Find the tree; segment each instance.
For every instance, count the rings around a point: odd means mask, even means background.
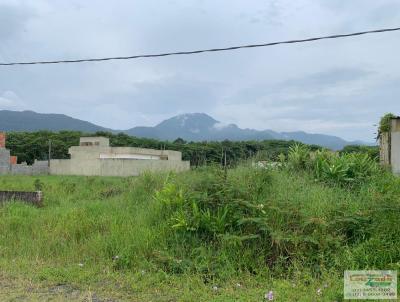
[[[173,144],[182,145],[186,144],[187,142],[183,139],[179,137],[179,138],[176,139],[173,143]]]

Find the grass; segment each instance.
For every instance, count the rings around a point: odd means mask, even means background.
[[[355,268],[400,269],[400,241],[398,237],[399,181],[387,175],[369,181],[355,190],[314,181],[310,174],[288,170],[264,171],[243,166],[229,171],[227,178],[215,168],[203,168],[179,174],[148,174],[134,178],[79,177],[43,176],[0,176],[0,189],[31,190],[40,184],[44,193],[44,207],[38,208],[17,202],[7,203],[0,207],[0,300],[9,301],[22,297],[27,300],[91,300],[111,299],[120,301],[264,301],[264,294],[272,290],[276,301],[342,301],[342,270]],[[223,215],[223,208],[229,214]],[[323,294],[316,294],[319,288]]]

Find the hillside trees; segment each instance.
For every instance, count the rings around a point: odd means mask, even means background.
[[[220,142],[213,141],[195,142],[187,142],[179,138],[173,142],[144,138],[133,137],[123,133],[114,134],[109,132],[83,133],[78,131],[62,131],[58,132],[44,131],[39,131],[35,132],[11,132],[7,133],[7,140],[6,147],[11,150],[11,154],[18,156],[18,162],[26,162],[31,165],[35,160],[46,160],[48,157],[49,140],[52,147],[51,158],[56,159],[64,159],[69,158],[68,151],[68,147],[79,145],[79,137],[84,136],[105,136],[110,138],[110,146],[126,146],[159,149],[165,149],[181,151],[183,160],[189,160],[194,167],[210,164],[223,164],[226,152],[226,159],[227,165],[235,165],[242,160],[257,156],[257,160],[276,160],[280,154],[287,154],[289,147],[296,143],[293,141],[273,140],[257,141],[231,141],[227,140]],[[318,150],[319,146],[310,146],[310,150]]]

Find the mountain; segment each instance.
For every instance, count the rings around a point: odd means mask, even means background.
[[[253,136],[258,132],[254,130],[240,129],[235,124],[224,125],[219,122],[208,115],[203,113],[191,113],[189,114],[182,114],[163,121],[154,127],[137,127],[127,130],[126,133],[134,136],[168,140],[174,140],[179,137],[189,141],[203,141],[222,140],[226,139],[233,140],[238,140],[253,139]],[[271,135],[268,139],[273,139]]]
[[[77,119],[61,114],[44,114],[31,111],[18,111],[0,110],[0,130],[5,131],[29,131],[48,130],[52,131],[69,130],[81,131],[90,133],[98,131],[109,131],[111,130],[82,120]]]
[[[347,145],[355,145],[366,144],[359,141],[355,142],[355,141],[350,142],[346,141],[339,137],[335,136],[319,134],[312,134],[300,131],[296,132],[281,132],[282,138],[286,140],[288,139],[302,142],[306,144],[314,144],[326,147],[335,150],[343,149],[342,148]]]
[[[179,137],[188,141],[218,141],[227,139],[230,140],[267,140],[271,139],[290,140],[294,140],[309,144],[314,144],[337,150],[351,144],[363,144],[358,141],[356,142],[349,142],[335,136],[320,134],[312,134],[300,131],[294,132],[278,132],[270,130],[265,130],[261,131],[252,129],[243,129],[234,124],[224,124],[203,113],[194,113],[178,115],[163,121],[154,127],[136,127],[122,131],[109,129],[81,120],[77,119],[61,114],[43,114],[30,111],[16,111],[0,110],[0,130],[7,131],[26,131],[49,130],[53,131],[68,130],[73,130],[91,133],[99,131],[122,132],[133,136],[150,138],[173,141]]]
[[[319,145],[336,150],[342,149],[344,146],[352,144],[360,144],[360,142],[349,142],[335,136],[320,134],[311,134],[304,132],[277,132],[270,130],[265,130],[261,131],[252,129],[242,129],[234,124],[224,124],[203,113],[191,113],[176,116],[166,120],[153,127],[137,127],[124,131],[130,135],[165,140],[174,140],[179,137],[188,141],[201,141],[208,140],[208,141],[229,139],[230,140],[266,140],[271,139],[294,140],[309,144],[314,144]]]

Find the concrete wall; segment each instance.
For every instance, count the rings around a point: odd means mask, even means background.
[[[400,174],[400,119],[392,119],[391,130],[391,152],[390,156],[392,169],[393,173],[398,174]]]
[[[4,148],[0,148],[0,175],[8,174],[10,170],[10,152],[9,150]]]
[[[395,118],[391,120],[391,129],[390,133],[380,133],[380,163],[385,166],[391,166],[392,172],[396,174],[400,174],[400,118]]]
[[[49,170],[47,161],[35,161],[33,165],[21,164],[16,164],[17,158],[16,156],[10,156],[10,150],[3,148],[2,149],[0,145],[0,175],[13,174],[29,175],[33,175],[48,174]],[[0,140],[4,140],[3,144],[5,144],[5,134],[0,131]]]
[[[181,152],[177,151],[167,150],[160,150],[140,148],[130,147],[115,147],[93,146],[74,146],[69,148],[69,152],[71,156],[71,159],[79,158],[81,159],[100,158],[100,154],[104,155],[109,154],[110,158],[113,155],[139,155],[156,156],[170,160],[180,161],[182,157]]]
[[[384,166],[389,166],[390,164],[390,146],[389,142],[390,134],[388,133],[381,133],[379,138],[380,142],[380,164]]]
[[[61,175],[109,176],[137,176],[146,171],[174,171],[178,172],[185,171],[190,169],[190,163],[187,161],[152,160],[113,159],[101,159],[97,158],[93,159],[79,159],[66,160],[51,160],[50,169],[50,174]]]
[[[35,161],[33,165],[27,165],[26,163],[18,164],[11,164],[10,161],[11,157],[10,156],[10,151],[4,148],[0,148],[0,175],[14,174],[23,175],[35,175],[48,174],[49,170],[47,161]]]
[[[15,165],[11,165],[10,170],[10,174],[17,175],[44,175],[49,173],[48,161],[35,161],[33,165],[21,164]]]
[[[80,140],[80,146],[94,145],[95,146],[109,146],[109,138],[105,137],[100,137],[81,137]]]
[[[31,203],[37,206],[41,206],[42,204],[42,196],[43,196],[41,191],[30,192],[18,191],[0,191],[0,204],[1,202],[10,201],[23,201],[29,203]]]
[[[160,160],[166,159],[168,158],[164,158],[162,159],[161,156],[157,155],[137,154],[131,154],[117,153],[119,154],[113,153],[100,153],[100,154],[99,158],[104,159],[127,159],[146,160]]]
[[[49,169],[47,161],[37,161],[31,166],[24,164],[10,165],[10,151],[4,148],[0,148],[0,174],[11,174],[34,175],[46,174],[63,175],[112,176],[136,176],[146,171],[185,171],[190,169],[190,162],[181,160],[181,152],[168,150],[161,150],[127,147],[108,147],[109,142],[108,138],[98,137],[81,137],[80,143],[84,145],[71,147],[69,151],[72,159],[66,160],[51,160]],[[88,143],[93,143],[93,145],[88,145]]]

